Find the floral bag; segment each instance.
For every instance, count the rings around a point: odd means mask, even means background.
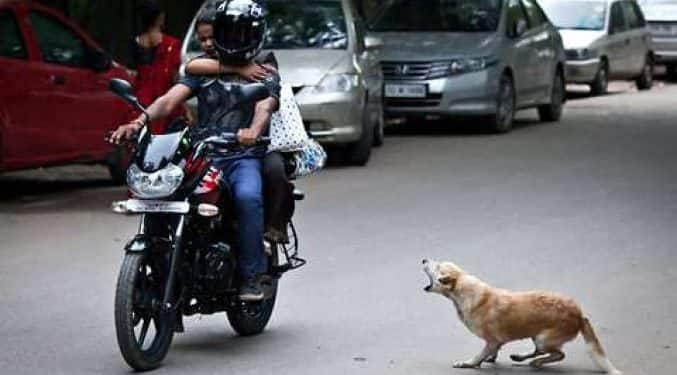
[[[294,174],[297,177],[301,177],[309,175],[322,169],[325,165],[327,158],[326,152],[318,142],[312,139],[308,139],[306,143],[302,149],[294,153],[294,160],[296,168]]]

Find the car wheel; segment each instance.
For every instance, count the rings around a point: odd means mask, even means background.
[[[563,76],[561,70],[558,69],[555,75],[551,93],[550,104],[539,106],[538,111],[540,120],[544,122],[552,122],[559,121],[561,117],[565,98],[565,85]]]
[[[490,117],[489,124],[490,130],[496,133],[505,133],[511,130],[513,123],[515,112],[515,93],[513,79],[505,73],[500,80],[499,88],[497,96],[496,113]]]
[[[385,121],[383,108],[381,105],[377,115],[376,124],[375,122],[374,126],[373,146],[378,147],[382,146],[384,144],[385,132]]]
[[[362,166],[366,165],[370,158],[374,135],[374,129],[369,118],[368,111],[363,109],[362,128],[362,134],[360,139],[356,142],[349,145],[345,150],[345,159],[350,165]]]
[[[636,85],[639,90],[648,90],[652,88],[653,82],[653,76],[654,66],[653,59],[650,55],[646,56],[644,67],[643,66],[641,75],[636,79]]]
[[[597,96],[603,95],[607,94],[608,90],[608,82],[609,84],[608,77],[609,72],[608,63],[604,60],[602,60],[600,67],[596,75],[594,80],[591,84],[591,91],[592,95]]]

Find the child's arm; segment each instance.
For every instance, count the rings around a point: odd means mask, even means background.
[[[193,75],[205,75],[228,74],[237,74],[246,79],[253,81],[260,81],[264,79],[269,72],[263,67],[255,63],[251,62],[246,65],[223,65],[217,60],[206,58],[199,58],[191,61],[186,65],[185,69],[186,73]]]

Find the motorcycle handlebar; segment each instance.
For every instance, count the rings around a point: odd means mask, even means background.
[[[238,135],[231,133],[224,133],[218,136],[213,136],[208,138],[203,141],[204,143],[209,144],[220,146],[231,146],[239,144]],[[245,147],[251,147],[265,145],[269,145],[271,141],[270,137],[264,137],[259,137],[254,145]]]

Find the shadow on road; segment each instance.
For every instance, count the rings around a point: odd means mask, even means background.
[[[0,197],[0,202],[4,202],[30,199],[30,197],[34,197],[79,190],[108,187],[116,186],[108,180],[87,179],[81,180],[52,180],[21,178],[0,178],[0,185],[5,192]]]
[[[409,121],[401,124],[389,126],[386,130],[386,135],[390,137],[417,136],[462,136],[466,137],[501,136],[501,134],[497,134],[488,129],[486,120],[479,118],[477,119],[455,119],[423,120]],[[516,118],[513,127],[513,131],[517,131],[541,124],[536,118],[529,117],[525,118]]]

